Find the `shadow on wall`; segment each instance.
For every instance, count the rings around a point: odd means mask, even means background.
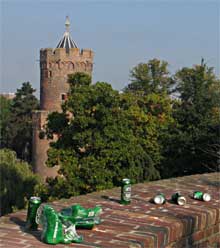
[[[201,177],[200,181],[201,180],[204,184],[211,186],[216,187],[220,189],[220,175],[217,181],[211,181],[205,177]]]
[[[25,227],[26,221],[23,220],[17,217],[10,217],[10,221],[14,223],[19,226],[20,230],[24,233],[26,233],[30,234],[38,240],[41,241],[41,235],[42,231],[41,230],[33,231],[26,230]]]

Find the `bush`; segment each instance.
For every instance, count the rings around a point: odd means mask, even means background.
[[[0,189],[0,216],[11,212],[15,209],[20,209],[24,208],[26,204],[28,199],[34,194],[34,190],[35,186],[40,182],[36,175],[34,175],[30,168],[29,164],[18,159],[15,152],[7,149],[0,149],[0,182],[1,180]]]

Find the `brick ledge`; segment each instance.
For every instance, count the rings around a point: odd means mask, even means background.
[[[220,247],[220,173],[211,173],[170,179],[132,185],[132,204],[125,206],[120,205],[118,201],[120,196],[120,188],[116,188],[76,197],[56,201],[50,204],[57,210],[78,203],[85,207],[92,207],[97,204],[102,205],[104,210],[102,215],[103,223],[91,230],[78,230],[77,232],[83,235],[85,241],[81,244],[61,245],[56,245],[56,247],[96,247],[115,248],[119,247],[140,248],[144,247],[151,248],[174,247],[178,248],[193,247]],[[41,230],[27,233],[24,230],[26,215],[26,210],[22,210],[2,217],[0,219],[0,247],[12,247],[37,248],[51,246],[41,243],[40,238]],[[168,201],[165,205],[159,206],[150,202],[151,198],[157,192],[164,192],[168,199],[174,191],[180,191],[187,199],[187,205],[182,207],[174,204]],[[196,201],[189,197],[194,190],[199,190],[207,192],[212,195],[212,200],[209,202]]]

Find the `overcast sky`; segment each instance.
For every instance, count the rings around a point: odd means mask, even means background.
[[[39,48],[55,47],[65,31],[65,16],[69,15],[71,23],[71,35],[80,48],[90,48],[95,52],[93,78],[93,82],[104,81],[111,83],[114,88],[120,90],[129,83],[129,70],[140,62],[146,62],[150,59],[155,58],[169,61],[169,68],[172,73],[184,66],[190,66],[200,62],[203,56],[210,67],[215,67],[215,72],[219,76],[220,58],[219,46],[220,40],[220,1],[216,0],[190,0],[145,1],[117,0],[100,1],[84,0],[50,0],[44,1],[36,0],[0,0],[1,8],[1,48],[0,52],[1,62],[1,92],[15,92],[23,82],[29,81],[39,94],[40,77],[39,62]]]

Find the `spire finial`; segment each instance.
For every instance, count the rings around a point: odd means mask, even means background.
[[[68,16],[66,16],[65,27],[66,25],[66,32],[68,32],[69,34],[70,21]]]
[[[77,48],[77,46],[73,39],[71,38],[70,31],[70,21],[68,16],[66,16],[66,18],[65,25],[66,29],[61,40],[60,41],[57,46],[57,48],[66,48],[66,51],[69,52],[69,49],[72,48]]]

